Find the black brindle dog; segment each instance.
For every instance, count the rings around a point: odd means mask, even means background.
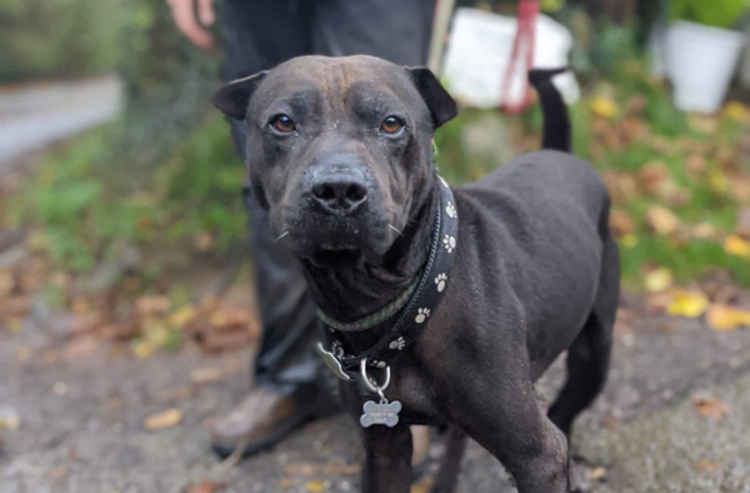
[[[566,153],[570,133],[565,110],[545,71],[531,74],[545,109],[545,145],[549,149],[521,156],[474,183],[449,189],[441,184],[433,159],[434,130],[455,116],[457,106],[428,69],[402,67],[367,55],[341,58],[310,56],[293,59],[275,68],[228,84],[217,92],[214,103],[230,117],[247,121],[248,173],[256,199],[268,209],[274,234],[300,258],[327,330],[321,352],[341,379],[345,404],[362,423],[366,455],[362,486],[365,492],[409,492],[411,477],[411,424],[437,424],[450,426],[447,455],[436,483],[436,491],[452,491],[467,434],[504,463],[522,493],[559,493],[569,491],[567,438],[574,419],[598,395],[606,379],[619,286],[618,252],[608,228],[609,199],[606,189],[589,164]],[[568,381],[547,413],[539,404],[533,384],[560,353],[567,350]],[[386,365],[392,381],[386,386]]]

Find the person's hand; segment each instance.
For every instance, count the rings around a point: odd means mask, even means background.
[[[171,8],[172,15],[177,26],[190,40],[195,45],[205,50],[210,50],[214,45],[214,39],[212,33],[204,27],[214,24],[215,18],[215,13],[213,7],[213,0],[166,0]],[[198,20],[195,15],[197,9]]]

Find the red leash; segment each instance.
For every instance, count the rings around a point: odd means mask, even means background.
[[[517,30],[514,38],[511,57],[505,72],[501,94],[502,95],[501,108],[512,113],[518,113],[530,105],[530,99],[529,83],[526,75],[533,65],[535,26],[539,10],[539,0],[519,0],[517,26]],[[522,83],[523,91],[523,99],[518,103],[510,102],[511,84],[517,67],[523,71]],[[525,48],[525,59],[519,68],[519,59],[522,47]]]

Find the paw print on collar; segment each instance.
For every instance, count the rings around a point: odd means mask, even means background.
[[[448,278],[447,274],[445,273],[440,273],[435,277],[434,282],[436,286],[437,292],[441,292],[445,289]]]
[[[453,203],[452,202],[448,202],[445,209],[447,216],[453,219],[455,219],[457,215],[457,212],[455,207]]]
[[[420,324],[424,323],[429,316],[430,314],[430,309],[425,307],[423,308],[419,308],[417,314],[415,318],[415,323]]]
[[[443,239],[443,245],[446,250],[448,253],[452,253],[453,251],[456,247],[456,239],[454,236],[446,234]]]
[[[401,336],[396,339],[390,342],[389,345],[389,349],[396,350],[400,351],[404,349],[406,345],[406,341],[404,337],[402,336]]]

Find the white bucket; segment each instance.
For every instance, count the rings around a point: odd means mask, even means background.
[[[676,21],[669,27],[666,40],[667,70],[674,87],[674,103],[679,109],[706,113],[713,113],[721,106],[740,54],[744,39],[742,33],[685,21]]]
[[[514,37],[517,29],[517,19],[471,8],[460,8],[456,10],[444,64],[443,78],[452,95],[465,105],[483,108],[498,107],[501,102],[505,71],[510,61]],[[546,15],[539,14],[536,25],[533,60],[533,68],[558,68],[567,65],[568,54],[573,42],[572,35],[565,27]],[[574,76],[570,71],[553,77],[553,83],[561,92],[566,103],[570,104],[580,97],[580,89]],[[506,104],[518,104],[524,97],[524,81],[528,75],[522,70],[517,69],[511,82],[510,99]],[[523,53],[520,59],[525,60]]]

